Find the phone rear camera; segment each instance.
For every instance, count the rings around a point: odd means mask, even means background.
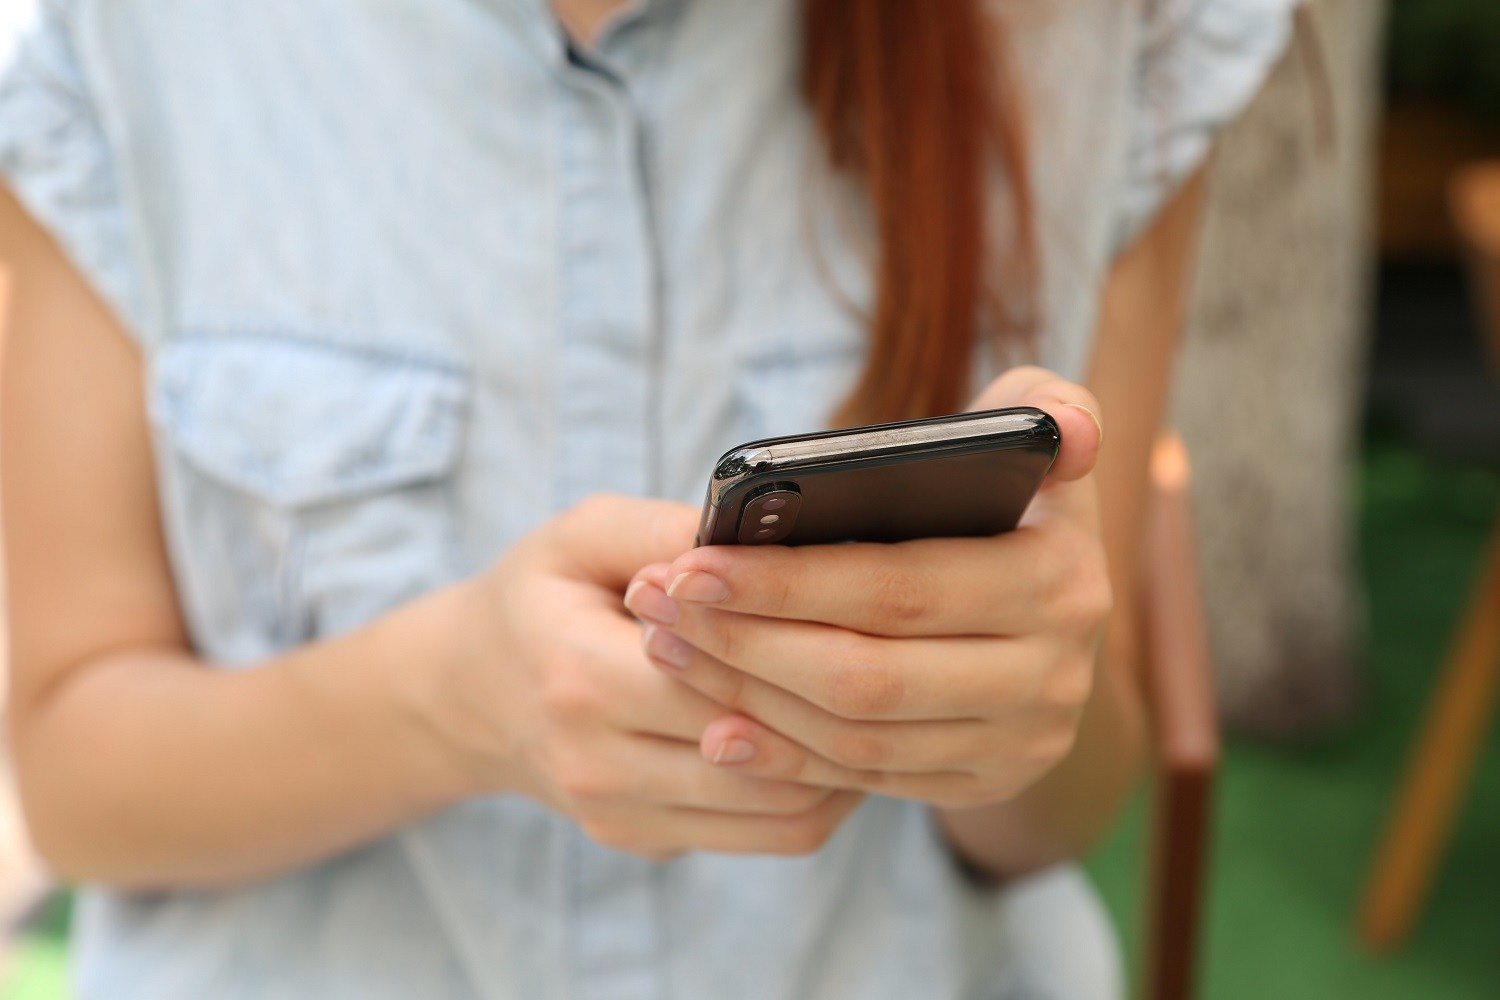
[[[736,533],[739,544],[781,544],[795,539],[801,506],[800,493],[795,483],[774,483],[752,494],[740,509]]]

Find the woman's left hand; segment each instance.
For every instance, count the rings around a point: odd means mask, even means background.
[[[1033,404],[1049,412],[1062,430],[1062,448],[1048,480],[1015,532],[988,538],[927,539],[893,544],[701,547],[639,572],[626,597],[627,607],[646,623],[643,640],[652,662],[730,710],[704,731],[700,751],[711,761],[752,775],[901,796],[951,808],[1008,801],[1068,755],[1092,687],[1098,643],[1111,601],[1094,484],[1090,474],[1102,436],[1090,393],[1037,368],[1021,368],[1003,375],[975,402],[975,408]]]

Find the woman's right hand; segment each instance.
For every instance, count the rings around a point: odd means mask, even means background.
[[[798,855],[816,850],[859,803],[860,795],[738,774],[703,760],[698,745],[706,725],[722,715],[721,707],[652,667],[641,651],[641,626],[623,608],[623,590],[633,575],[646,564],[671,560],[691,547],[698,512],[684,504],[600,494],[545,522],[517,542],[495,565],[455,590],[454,644],[435,669],[423,670],[418,696],[423,719],[460,764],[475,792],[523,793],[574,820],[595,842],[658,860],[692,850]]]

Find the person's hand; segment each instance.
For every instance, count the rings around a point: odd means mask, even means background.
[[[859,795],[714,768],[697,751],[701,734],[723,710],[702,695],[654,670],[640,651],[639,625],[621,610],[624,583],[644,564],[678,555],[690,547],[698,511],[683,505],[617,496],[594,496],[538,527],[515,544],[494,566],[456,592],[454,652],[424,674],[416,701],[424,722],[460,763],[474,792],[510,791],[524,793],[576,821],[592,840],[655,859],[693,850],[764,853],[805,853],[819,846],[858,803]]]
[[[952,807],[1005,802],[1067,756],[1092,688],[1097,647],[1112,602],[1091,469],[1103,434],[1090,393],[1037,368],[1021,368],[1000,377],[976,402],[975,409],[1029,404],[1047,410],[1060,426],[1063,446],[1047,482],[1014,532],[990,538],[928,539],[892,544],[702,547],[643,570],[632,584],[626,604],[645,621],[644,648],[663,672],[728,709],[701,731],[701,753],[728,772],[827,787],[873,791]]]

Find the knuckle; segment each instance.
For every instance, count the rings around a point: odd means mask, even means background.
[[[878,625],[901,631],[928,618],[933,610],[931,592],[922,576],[907,566],[884,566],[871,572],[865,586],[872,614]]]
[[[1102,559],[1092,559],[1081,567],[1075,578],[1073,590],[1073,622],[1087,631],[1092,631],[1104,623],[1113,610],[1114,604],[1113,590],[1106,567]]]
[[[833,658],[827,684],[827,708],[839,717],[855,720],[879,718],[900,708],[905,696],[905,686],[901,677],[876,653],[876,640],[852,635]]]
[[[597,686],[576,664],[569,663],[557,666],[548,672],[541,694],[546,709],[552,717],[566,724],[579,724],[593,722],[602,716],[605,706],[605,700]]]

